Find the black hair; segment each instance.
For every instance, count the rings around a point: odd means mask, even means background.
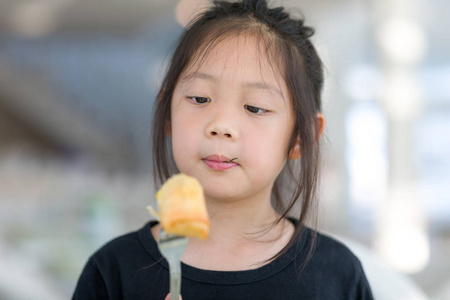
[[[317,208],[316,190],[318,186],[320,162],[319,126],[316,115],[321,111],[321,91],[323,87],[323,70],[322,63],[310,39],[315,29],[305,26],[302,18],[291,18],[283,7],[269,8],[265,0],[242,0],[238,2],[214,1],[210,9],[202,13],[189,24],[179,40],[156,100],[153,122],[153,161],[156,186],[161,185],[171,174],[170,145],[168,141],[167,131],[170,126],[171,108],[171,99],[180,75],[197,60],[205,57],[212,47],[231,35],[254,36],[261,42],[272,65],[278,67],[287,87],[294,114],[295,123],[286,154],[286,158],[299,137],[302,156],[297,164],[293,161],[288,161],[285,172],[276,179],[272,192],[274,206],[281,216],[278,222],[290,214],[296,204],[300,205],[298,220],[293,236],[289,242],[273,259],[284,253],[294,245],[303,233],[310,215],[316,216],[312,220],[317,222],[316,212]],[[295,187],[288,201],[283,199],[280,177],[288,174],[295,183]],[[311,230],[312,236],[307,261],[312,254],[316,239],[315,230]]]

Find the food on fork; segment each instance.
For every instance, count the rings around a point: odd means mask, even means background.
[[[169,178],[163,185],[156,194],[156,199],[159,212],[157,213],[162,227],[167,233],[182,236],[199,238],[204,240],[208,237],[209,231],[209,218],[207,210],[202,186],[196,178],[180,173]],[[149,208],[150,212],[154,214],[151,208]]]

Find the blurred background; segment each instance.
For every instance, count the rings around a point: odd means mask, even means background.
[[[150,135],[152,105],[170,53],[186,21],[209,1],[139,0],[0,0],[0,299],[67,299],[71,297],[77,279],[90,254],[113,237],[139,228],[150,218],[144,207],[153,203],[154,191],[151,174]],[[450,133],[450,30],[447,25],[450,0],[320,0],[279,0],[272,3],[286,6],[295,14],[303,13],[308,24],[317,28],[313,39],[326,65],[326,82],[324,94],[324,112],[327,118],[321,197],[320,229],[345,241],[362,260],[377,299],[450,299]]]

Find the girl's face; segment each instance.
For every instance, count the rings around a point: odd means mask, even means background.
[[[270,199],[271,190],[275,180],[285,164],[288,145],[293,130],[294,122],[293,114],[286,86],[282,78],[266,59],[264,47],[258,48],[255,39],[238,37],[234,38],[230,37],[221,42],[210,51],[201,63],[197,62],[188,68],[180,77],[173,94],[171,105],[171,117],[170,130],[174,159],[180,171],[197,178],[203,186],[207,199],[213,199],[230,201],[254,197]]]

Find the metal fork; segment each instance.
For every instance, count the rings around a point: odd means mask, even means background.
[[[166,233],[162,228],[159,234],[158,248],[161,253],[167,261],[169,265],[170,277],[170,300],[179,300],[180,291],[181,287],[181,262],[180,260],[182,255],[186,249],[187,245],[188,239],[187,237],[179,236]]]

